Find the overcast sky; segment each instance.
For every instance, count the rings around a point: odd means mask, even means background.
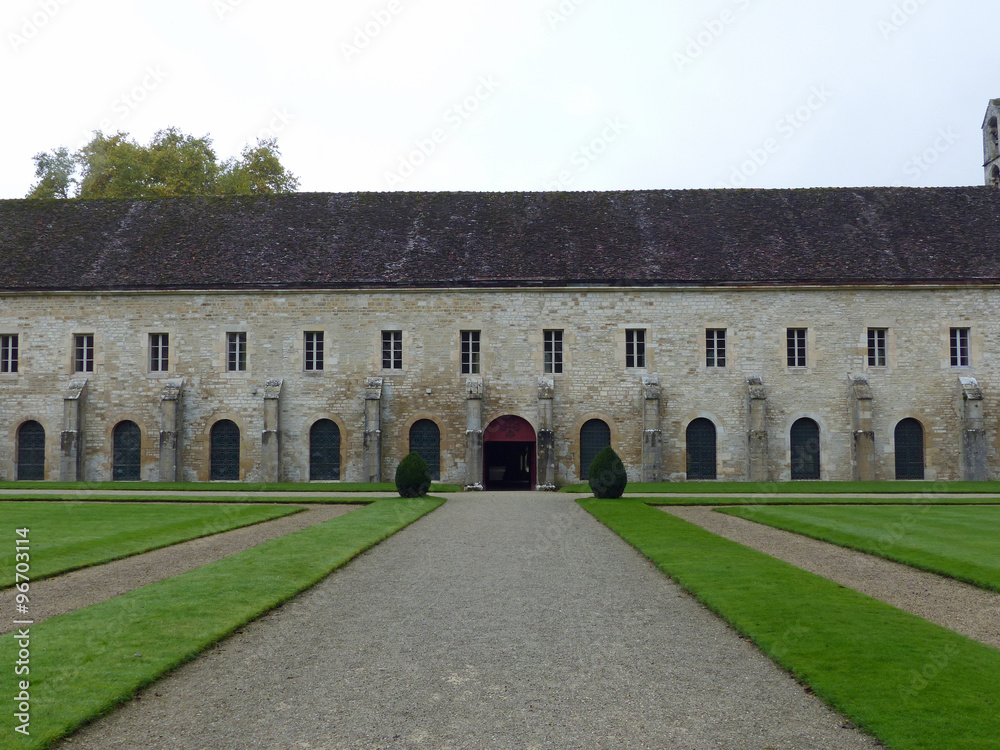
[[[144,143],[164,126],[211,137],[221,161],[262,136],[276,135],[286,166],[299,176],[304,191],[467,190],[609,190],[657,188],[982,185],[982,125],[988,99],[1000,97],[996,0],[344,0],[332,2],[249,0],[3,0],[0,16],[3,104],[0,198],[22,198],[34,180],[33,154],[63,145],[78,149],[96,130],[128,132]]]

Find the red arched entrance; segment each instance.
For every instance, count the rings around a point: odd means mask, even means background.
[[[525,419],[512,415],[505,415],[493,420],[483,433],[484,464],[484,487],[488,489],[534,489],[536,481],[536,438],[534,429]]]

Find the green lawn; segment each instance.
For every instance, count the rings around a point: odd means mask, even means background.
[[[338,518],[271,541],[190,572],[133,591],[122,596],[31,626],[30,659],[31,737],[14,733],[13,691],[4,689],[9,705],[0,719],[0,747],[16,750],[38,750],[131,698],[137,691],[252,620],[314,584],[357,555],[440,505],[444,501],[432,498],[411,499],[394,498],[381,500]],[[19,647],[14,633],[0,637],[0,663],[13,674]]]
[[[659,506],[794,506],[800,505],[823,506],[837,505],[842,506],[938,506],[945,505],[966,506],[970,505],[987,506],[1000,506],[1000,497],[981,498],[968,495],[952,497],[896,494],[879,498],[867,498],[849,494],[837,495],[829,497],[799,497],[789,494],[777,494],[770,497],[756,497],[744,495],[728,494],[722,497],[692,497],[679,494],[667,496],[648,497],[625,495],[629,499],[638,499],[650,505]]]
[[[0,481],[0,490],[73,490],[97,492],[111,490],[165,491],[178,492],[233,492],[238,493],[261,492],[278,492],[383,493],[396,493],[396,488],[393,482],[371,483],[324,482],[279,483],[223,482],[68,482],[43,481]],[[430,491],[437,493],[462,491],[462,486],[438,483],[431,486]]]
[[[818,695],[894,750],[995,750],[1000,732],[1000,652],[859,593],[728,540],[634,500],[580,500],[580,505],[624,538],[679,583]]]
[[[270,505],[233,505],[105,504],[89,502],[46,502],[0,501],[0,528],[11,541],[0,550],[0,589],[14,584],[14,529],[29,528],[31,580],[38,580],[68,571],[125,557],[149,550],[299,512],[298,508]]]
[[[885,493],[912,495],[950,493],[991,493],[1000,494],[1000,482],[976,482],[884,481],[862,482],[830,481],[746,482],[684,481],[683,482],[629,483],[625,490],[625,494],[636,495],[655,493],[688,494],[796,494],[826,493],[831,494],[862,494]],[[590,493],[591,489],[587,483],[562,487],[560,491]]]
[[[1000,507],[949,507],[923,506],[907,508],[895,507],[803,507],[786,506],[729,508],[720,511],[772,526],[877,555],[918,568],[942,574],[1000,592]]]
[[[378,495],[368,495],[352,496],[348,494],[333,494],[315,497],[308,497],[291,495],[283,497],[279,496],[243,495],[236,494],[206,496],[196,495],[192,493],[172,495],[154,495],[139,493],[123,495],[108,495],[97,492],[93,494],[69,494],[64,491],[51,494],[31,494],[22,495],[14,493],[0,495],[0,501],[42,502],[65,501],[96,502],[126,504],[148,504],[167,503],[196,505],[201,504],[237,503],[245,504],[367,504],[379,499]]]

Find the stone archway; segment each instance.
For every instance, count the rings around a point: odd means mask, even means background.
[[[513,415],[505,415],[493,420],[483,433],[484,477],[483,486],[487,489],[504,489],[517,490],[534,489],[536,482],[536,436],[534,428],[523,418]]]

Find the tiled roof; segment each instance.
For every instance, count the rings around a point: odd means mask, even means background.
[[[412,193],[293,194],[288,196],[117,201],[0,201],[0,290],[217,289],[264,288],[394,288],[474,286],[1000,283],[1000,191],[985,187],[767,190],[718,190],[549,193]]]

